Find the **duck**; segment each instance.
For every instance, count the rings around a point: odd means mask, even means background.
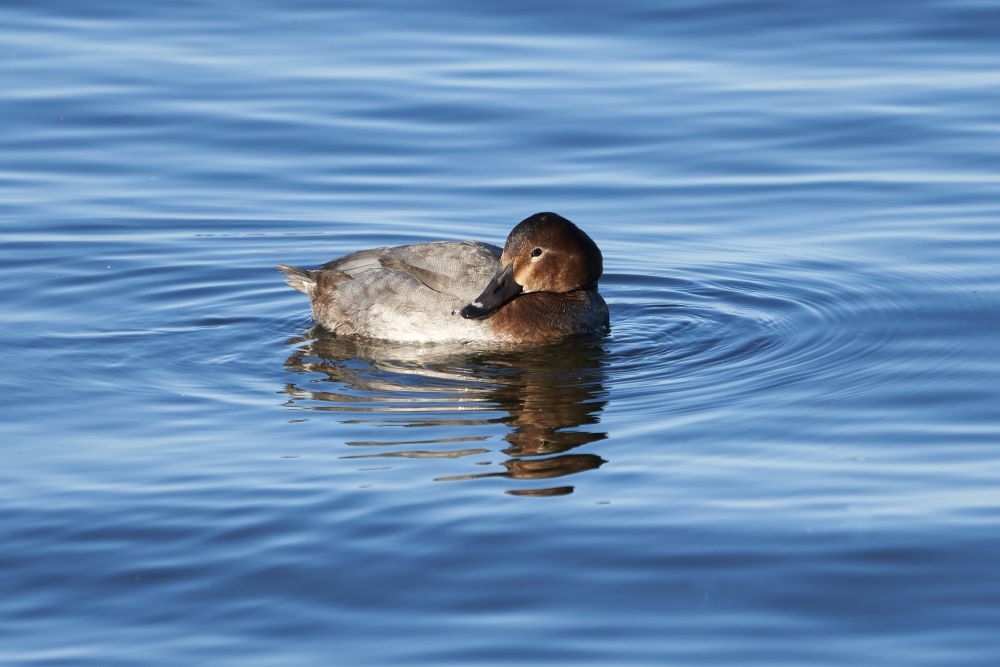
[[[324,329],[336,335],[409,343],[468,342],[511,344],[548,343],[572,336],[599,335],[610,331],[608,306],[597,289],[603,270],[603,256],[596,243],[571,221],[553,212],[539,212],[524,219],[513,228],[502,247],[478,241],[441,241],[359,250],[330,261],[313,270],[278,264],[287,284],[310,298],[312,318]]]

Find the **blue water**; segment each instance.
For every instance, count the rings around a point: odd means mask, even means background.
[[[0,593],[0,663],[14,665],[997,665],[1000,655],[1000,6],[983,2],[827,3],[659,2],[587,3],[221,2],[137,3],[60,0],[0,5]],[[513,223],[539,210],[556,210],[586,229],[604,251],[611,335],[523,353],[395,346],[331,338],[312,328],[305,299],[284,285],[273,264],[315,265],[357,248],[437,239],[503,240]]]

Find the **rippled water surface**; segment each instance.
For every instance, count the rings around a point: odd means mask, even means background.
[[[15,665],[458,665],[485,664],[996,665],[1000,659],[1000,60],[1000,8],[982,2],[838,3],[647,2],[603,3],[284,3],[256,0],[244,3],[31,2],[0,6],[0,288],[4,304],[0,327],[0,662]],[[316,265],[353,249],[434,239],[476,238],[499,244],[516,221],[539,210],[556,210],[588,230],[604,251],[611,335],[531,350],[401,346],[331,337],[312,327],[305,298],[284,286],[274,264]]]

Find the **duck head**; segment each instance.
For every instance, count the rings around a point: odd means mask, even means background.
[[[493,313],[522,293],[543,292],[561,293],[595,288],[603,270],[603,260],[600,250],[591,238],[570,221],[555,213],[544,212],[532,215],[517,225],[508,236],[500,260],[500,266],[479,297],[460,311],[461,316],[468,319],[483,318]]]

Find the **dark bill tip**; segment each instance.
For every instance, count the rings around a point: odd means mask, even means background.
[[[490,313],[475,303],[474,303],[466,306],[459,313],[464,319],[476,319],[484,316]]]

